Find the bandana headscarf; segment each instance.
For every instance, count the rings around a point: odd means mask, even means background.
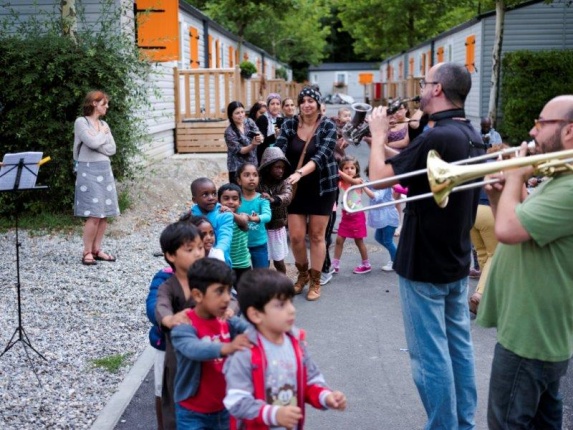
[[[299,105],[303,103],[302,102],[305,95],[306,96],[313,98],[317,103],[320,107],[321,101],[321,94],[316,90],[311,87],[304,87],[300,93],[299,93],[297,101]]]
[[[276,93],[270,93],[267,98],[266,100],[267,104],[267,106],[270,104],[271,100],[276,99],[280,102],[279,103],[281,102],[281,98],[280,94]]]

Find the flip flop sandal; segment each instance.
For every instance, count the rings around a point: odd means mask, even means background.
[[[87,266],[95,265],[97,264],[97,260],[96,262],[95,259],[92,253],[90,252],[85,252],[84,254],[83,252],[82,263],[84,265],[89,265]],[[89,259],[85,258],[89,255],[91,255],[93,256]]]
[[[101,250],[99,250],[92,252],[93,255],[95,260],[101,261],[114,262],[116,261],[116,259],[113,255],[109,254],[106,253]],[[102,254],[107,255],[104,257],[100,256],[100,254]]]

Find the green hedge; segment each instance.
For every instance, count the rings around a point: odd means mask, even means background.
[[[46,156],[51,156],[52,161],[41,166],[37,184],[50,186],[47,192],[19,193],[17,197],[27,212],[37,213],[46,211],[54,213],[68,213],[72,211],[75,179],[72,168],[73,125],[76,118],[81,115],[83,100],[87,92],[94,89],[101,89],[110,95],[110,107],[105,119],[109,124],[117,145],[117,153],[112,158],[112,167],[117,181],[130,176],[135,172],[132,161],[145,134],[143,122],[132,114],[146,105],[147,89],[141,82],[149,73],[149,64],[141,61],[133,45],[133,40],[117,35],[110,37],[85,35],[76,45],[72,40],[54,34],[24,36],[0,38],[0,68],[2,72],[0,80],[0,139],[2,155],[7,152],[40,151]],[[8,193],[0,193],[0,215],[4,216],[14,211],[14,198]]]
[[[573,50],[555,50],[553,51],[517,51],[505,54],[502,61],[502,103],[503,121],[499,128],[506,141],[512,143],[518,143],[528,138],[528,132],[532,128],[534,119],[538,117],[544,105],[553,97],[564,94],[573,94]]]

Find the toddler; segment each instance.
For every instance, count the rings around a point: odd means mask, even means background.
[[[259,184],[259,174],[255,165],[251,163],[246,163],[237,168],[237,182],[242,191],[242,200],[238,212],[247,214],[249,218],[248,245],[253,268],[268,268],[269,264],[267,245],[267,236],[265,226],[271,219],[271,213],[269,200],[265,199],[256,191]]]
[[[259,190],[262,197],[270,202],[271,212],[271,220],[266,226],[268,243],[268,253],[271,260],[273,261],[275,269],[286,274],[286,266],[284,261],[288,254],[288,245],[286,228],[288,215],[287,208],[291,201],[292,197],[292,186],[284,180],[288,176],[291,166],[284,154],[278,147],[269,147],[264,151],[259,168],[260,178]]]
[[[368,211],[368,225],[376,229],[375,234],[375,240],[387,249],[391,259],[381,269],[388,272],[393,271],[393,264],[396,254],[396,246],[394,242],[394,234],[397,228],[400,224],[400,217],[396,205],[392,205],[384,207],[372,209]],[[374,194],[370,199],[370,205],[394,201],[392,187],[390,187],[379,190],[370,190]],[[368,168],[365,168],[365,174],[369,176]]]
[[[238,351],[228,358],[223,369],[227,385],[227,390],[224,403],[233,418],[238,421],[236,428],[246,429],[295,428],[302,429],[304,425],[304,405],[309,402],[314,408],[344,410],[346,406],[346,399],[343,392],[328,390],[323,376],[308,354],[303,331],[294,328],[295,310],[292,300],[295,294],[293,284],[287,276],[277,271],[265,269],[257,269],[249,272],[243,276],[239,290],[239,299],[242,313],[251,324],[245,333],[252,344],[252,348]]]
[[[344,244],[346,238],[353,238],[358,249],[362,260],[361,264],[353,270],[353,274],[364,274],[371,271],[371,266],[369,261],[366,247],[363,240],[367,235],[366,222],[366,218],[363,211],[353,213],[349,213],[342,209],[342,217],[338,229],[336,241],[334,258],[332,264],[335,273],[339,273],[339,266]],[[354,185],[362,184],[363,180],[360,177],[360,168],[358,160],[354,157],[350,156],[344,156],[339,163],[339,173],[340,177],[339,186],[341,193]],[[362,208],[362,190],[371,198],[375,195],[368,187],[351,191],[348,197],[348,205],[352,208]]]

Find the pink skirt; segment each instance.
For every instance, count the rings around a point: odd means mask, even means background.
[[[338,236],[346,238],[361,239],[367,237],[366,217],[364,212],[350,213],[343,210],[342,213],[342,217],[340,223],[338,227]]]

